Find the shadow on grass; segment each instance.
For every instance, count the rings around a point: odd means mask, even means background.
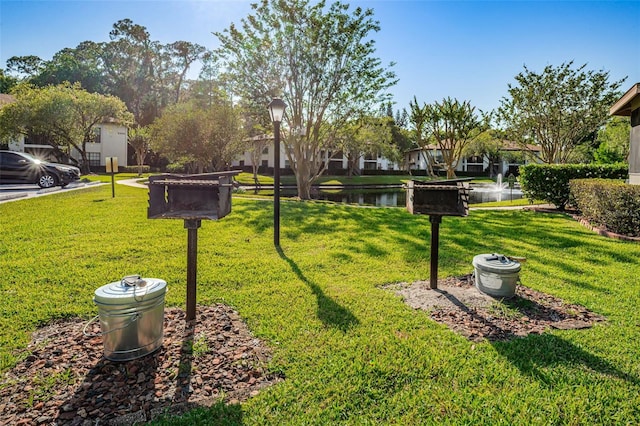
[[[544,333],[539,335],[530,335],[526,338],[518,339],[508,342],[494,342],[493,345],[499,353],[507,359],[525,375],[534,378],[546,386],[551,387],[566,380],[561,375],[568,377],[577,377],[575,372],[584,372],[595,373],[629,382],[637,386],[640,382],[638,378],[621,370],[614,365],[599,357],[553,334]]]
[[[556,335],[548,333],[530,334],[526,337],[518,338],[509,327],[505,328],[502,321],[495,321],[493,316],[481,315],[453,295],[441,290],[435,289],[467,315],[470,323],[479,323],[483,325],[485,336],[495,348],[498,353],[507,359],[525,375],[529,376],[550,387],[573,379],[585,374],[595,374],[625,381],[637,386],[640,382],[639,378],[621,370],[615,365]],[[566,312],[553,306],[547,306],[519,296],[501,301],[508,308],[530,318],[535,323],[556,318],[556,321],[567,318]],[[520,327],[520,331],[526,331]]]
[[[293,260],[286,256],[281,247],[277,247],[277,251],[281,258],[287,262],[293,271],[304,283],[310,287],[317,299],[318,313],[318,318],[325,326],[338,328],[344,332],[359,323],[358,319],[346,308],[342,306],[326,295],[318,285],[306,277],[298,266]]]

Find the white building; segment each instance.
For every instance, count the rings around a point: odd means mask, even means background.
[[[501,151],[505,153],[497,164],[493,163],[494,171],[494,175],[500,173],[507,175],[511,173],[518,174],[517,170],[520,165],[528,164],[532,162],[539,162],[540,147],[533,145],[527,145],[526,150],[512,142],[506,142]],[[405,153],[405,158],[410,170],[426,170],[429,157],[435,170],[442,170],[444,166],[442,153],[436,145],[430,145],[425,148],[417,148],[410,150]],[[481,174],[486,172],[490,166],[489,158],[486,156],[468,156],[460,159],[455,170],[456,172],[473,173]],[[525,151],[528,151],[528,155],[524,155]]]
[[[94,127],[94,140],[86,144],[86,150],[90,167],[96,167],[105,166],[105,158],[110,157],[117,157],[119,166],[127,166],[127,158],[128,138],[127,127],[116,122],[107,120],[106,122],[99,124]],[[30,153],[40,159],[52,161],[60,161],[55,155],[53,147],[43,141],[32,141],[21,135],[8,143],[9,149],[14,151]],[[16,101],[13,96],[6,94],[0,94],[0,106]],[[81,161],[80,153],[74,149],[69,153],[72,158]]]
[[[253,137],[249,141],[257,145],[261,152],[256,155],[257,164],[262,170],[274,167],[274,147],[273,136],[267,135]],[[380,155],[373,155],[367,154],[359,157],[357,167],[360,170],[400,170],[399,166],[393,162]],[[340,152],[333,155],[325,150],[322,154],[326,163],[328,160],[328,171],[329,175],[333,171],[348,169],[348,158]],[[246,151],[231,165],[237,167],[251,167],[253,163],[251,151]],[[280,168],[285,169],[290,167],[290,163],[286,153],[286,148],[283,142],[280,145]]]
[[[90,167],[105,166],[105,158],[110,157],[117,157],[119,166],[127,166],[127,156],[128,138],[127,127],[114,122],[107,123],[102,123],[94,127],[95,136],[93,141],[86,144],[86,151]],[[75,159],[80,159],[80,154],[74,149],[71,154]]]
[[[96,167],[105,166],[105,158],[110,157],[118,157],[118,166],[127,166],[127,128],[117,123],[103,123],[94,127],[95,136],[92,142],[86,144],[87,155],[90,167]],[[51,161],[61,161],[55,155],[53,147],[47,144],[35,143],[27,138],[21,136],[9,143],[9,149],[15,151],[30,153],[38,158]],[[69,156],[79,161],[81,160],[80,153],[73,148]]]

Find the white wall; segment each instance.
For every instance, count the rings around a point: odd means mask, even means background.
[[[18,138],[9,142],[8,145],[9,150],[20,152],[24,152],[24,136],[19,134]]]
[[[100,129],[100,143],[87,143],[86,148],[87,152],[96,153],[100,153],[100,165],[105,166],[105,158],[110,157],[118,157],[118,166],[127,166],[127,127],[118,124],[104,123],[98,126]]]

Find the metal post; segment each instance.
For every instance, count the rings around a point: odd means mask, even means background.
[[[184,219],[184,226],[188,231],[187,264],[187,285],[186,308],[186,320],[191,321],[195,319],[196,313],[196,288],[197,266],[197,230],[201,225],[201,219]]]
[[[439,235],[439,225],[441,221],[442,216],[438,215],[430,215],[429,219],[431,223],[431,244],[430,267],[430,289],[437,289],[438,271],[438,257]]]
[[[274,124],[274,247],[280,247],[280,122],[276,121]]]
[[[110,162],[111,175],[112,187],[112,198],[115,198],[115,177],[114,179],[115,174],[114,170],[113,157],[111,157],[109,158]]]

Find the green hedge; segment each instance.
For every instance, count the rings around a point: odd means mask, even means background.
[[[617,180],[593,179],[579,179],[570,181],[570,189],[572,201],[585,219],[598,226],[615,233],[631,236],[640,236],[640,185],[630,185]]]
[[[628,164],[606,164],[602,165],[586,164],[563,164],[559,165],[539,164],[529,164],[520,167],[519,181],[524,194],[529,199],[543,200],[554,205],[560,209],[564,209],[570,198],[569,182],[573,179],[593,178],[616,179],[626,179],[628,175]]]
[[[120,166],[119,168],[119,172],[130,173],[138,173],[140,169],[140,167],[136,165],[131,165],[129,166]],[[142,168],[142,173],[149,173],[150,171],[150,166],[148,165],[143,165]]]

